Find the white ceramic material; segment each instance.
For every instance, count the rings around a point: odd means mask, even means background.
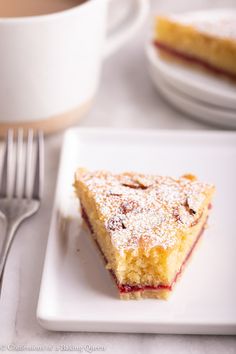
[[[141,0],[129,1],[131,12],[128,23],[120,25],[115,32],[106,38],[108,8],[114,6],[114,0],[90,0],[78,6],[58,13],[32,17],[10,18],[0,18],[0,123],[9,123],[30,122],[50,118],[78,108],[79,106],[89,102],[94,97],[98,84],[100,71],[103,58],[114,51],[126,40],[130,37],[142,22],[147,12],[147,0]]]
[[[212,78],[191,70],[174,64],[166,63],[159,56],[155,49],[150,45],[147,46],[147,54],[150,76],[154,84],[162,95],[173,105],[178,109],[190,116],[222,127],[232,128],[236,128],[236,89],[229,83]],[[217,86],[220,87],[222,92],[218,91],[220,97],[219,101],[216,96],[213,101],[211,98],[212,90],[216,86]],[[176,73],[176,77],[180,77],[183,83],[186,83],[185,89],[182,89],[174,75],[170,78],[169,73],[171,72]],[[194,91],[193,91],[187,87],[192,84],[199,87],[199,93],[195,95]],[[169,67],[170,70],[163,71],[159,68],[164,67]],[[227,102],[231,102],[230,107],[226,108]],[[211,85],[206,83],[207,81],[211,82]],[[208,95],[207,90],[209,89],[210,94]],[[186,72],[182,76],[181,72]],[[218,83],[214,86],[214,81]],[[200,88],[202,84],[203,92]],[[225,106],[220,104],[225,102]],[[234,104],[235,108],[231,108]],[[212,103],[214,100],[215,104]]]
[[[154,83],[164,98],[175,107],[186,114],[190,116],[198,119],[202,121],[208,122],[221,127],[236,128],[236,111],[223,109],[212,105],[208,105],[200,101],[196,100],[189,96],[175,89],[174,87],[159,76],[157,80],[153,79]]]
[[[71,129],[66,133],[61,157],[56,194],[48,242],[37,312],[37,319],[43,327],[51,330],[72,331],[182,333],[223,334],[236,334],[236,284],[234,280],[236,239],[235,234],[235,205],[236,191],[235,187],[236,173],[235,167],[236,145],[236,133],[224,132],[157,131],[94,129]],[[200,243],[168,301],[154,300],[120,301],[114,281],[104,266],[103,261],[88,231],[81,227],[77,201],[74,196],[72,184],[75,168],[81,166],[91,169],[108,169],[114,171],[134,170],[158,174],[178,176],[187,172],[197,174],[201,180],[214,183],[217,189],[209,222],[209,227],[205,232]]]
[[[232,109],[236,111],[236,85],[226,80],[222,80],[216,77],[207,74],[200,71],[191,69],[187,66],[182,65],[172,62],[168,62],[161,59],[156,49],[152,44],[148,44],[146,50],[149,63],[156,72],[165,78],[166,81],[181,92],[190,96],[195,99],[197,99],[209,104],[225,109]]]

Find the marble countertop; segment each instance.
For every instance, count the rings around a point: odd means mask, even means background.
[[[36,309],[48,233],[62,137],[62,133],[46,138],[46,182],[44,199],[40,211],[29,222],[25,222],[21,227],[14,242],[6,269],[3,293],[0,305],[0,352],[27,352],[35,346],[35,352],[53,352],[57,349],[74,352],[70,350],[78,346],[81,352],[92,352],[92,346],[103,346],[105,353],[160,353],[165,354],[172,353],[210,353],[215,354],[236,353],[236,337],[230,336],[195,336],[173,335],[93,333],[60,333],[47,331],[40,327],[36,320]],[[144,46],[145,41],[150,30],[150,19],[155,12],[170,10],[174,11],[191,10],[214,6],[233,6],[235,0],[152,0],[150,16],[146,23],[133,40],[131,44],[124,46],[122,50],[107,60],[104,64],[100,88],[93,107],[89,114],[79,124],[83,126],[106,126],[113,127],[161,129],[165,128],[178,129],[214,129],[214,128],[188,118],[181,113],[176,111],[159,96],[148,77]]]

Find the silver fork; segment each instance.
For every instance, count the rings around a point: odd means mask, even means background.
[[[4,145],[5,151],[2,169],[0,172],[0,217],[5,224],[5,234],[0,255],[0,295],[1,293],[4,271],[7,259],[14,237],[19,226],[23,221],[37,212],[40,206],[42,195],[44,171],[44,141],[42,132],[38,132],[35,139],[33,130],[29,130],[26,139],[24,139],[23,129],[19,129],[17,135],[15,143],[14,132],[9,129]]]

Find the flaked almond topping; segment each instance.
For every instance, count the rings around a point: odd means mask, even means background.
[[[148,184],[147,181],[147,180],[138,176],[130,176],[128,173],[127,175],[123,175],[120,181],[122,185],[123,186],[128,187],[134,189],[147,189],[150,185],[150,180]]]
[[[112,217],[108,220],[107,224],[107,228],[112,231],[118,231],[126,228],[123,222],[123,218],[120,216],[117,215]]]
[[[137,183],[133,182],[125,182],[127,183],[122,183],[123,186],[128,187],[134,189],[145,189],[148,187],[144,187]]]
[[[111,193],[110,191],[108,195],[114,196],[118,196],[118,197],[122,196],[122,193],[114,192],[111,191]]]
[[[181,177],[187,179],[190,181],[192,181],[192,182],[197,180],[196,176],[192,174],[185,174]]]
[[[135,182],[139,184],[140,188],[145,189],[146,189],[152,186],[153,184],[153,180],[150,179],[150,178],[142,176],[134,176],[133,178]]]
[[[189,225],[192,221],[193,216],[190,214],[189,210],[186,205],[185,203],[184,205],[180,205],[176,208],[174,209],[173,214],[177,222],[179,222],[184,225]]]
[[[173,211],[173,216],[175,217],[176,221],[179,221],[180,220],[181,222],[180,217],[180,216],[178,208],[175,208]]]
[[[122,214],[126,214],[138,208],[139,206],[138,202],[137,202],[133,200],[128,200],[123,202],[122,202],[120,206],[120,210]]]
[[[176,222],[179,222],[184,225],[187,225],[192,222],[193,216],[196,213],[191,210],[191,208],[190,210],[186,204],[182,205],[177,206],[179,207],[174,208],[173,213],[174,219],[175,217]]]
[[[196,211],[190,206],[190,202],[189,198],[186,198],[186,201],[184,205],[186,209],[189,213],[191,215],[195,215],[196,213]]]
[[[149,249],[154,246],[159,246],[165,248],[172,247],[175,243],[178,237],[178,231],[183,230],[197,223],[202,214],[202,210],[205,206],[204,202],[208,193],[213,193],[214,186],[194,180],[194,177],[190,175],[176,179],[171,177],[161,176],[147,175],[129,172],[120,174],[113,174],[106,171],[98,171],[93,173],[83,174],[79,177],[85,184],[95,199],[98,206],[100,208],[102,220],[106,223],[106,228],[110,231],[112,241],[121,254],[125,249],[136,249],[140,246],[140,242],[145,244],[145,248]],[[76,179],[79,180],[78,174]]]

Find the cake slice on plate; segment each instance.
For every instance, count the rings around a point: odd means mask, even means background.
[[[236,81],[236,9],[228,10],[218,9],[199,12],[165,16],[160,16],[156,18],[154,43],[160,52],[163,58],[170,60],[174,60],[180,63],[190,64],[192,67],[205,69],[209,72],[219,76],[226,77]]]
[[[107,265],[117,284],[121,299],[156,298],[167,298],[204,230],[209,212],[215,186],[197,181],[193,175],[186,175],[179,178],[166,177],[136,173],[128,173],[115,174],[105,171],[91,172],[85,169],[77,169],[74,186],[82,207],[82,214],[94,237],[99,248],[103,255]]]

